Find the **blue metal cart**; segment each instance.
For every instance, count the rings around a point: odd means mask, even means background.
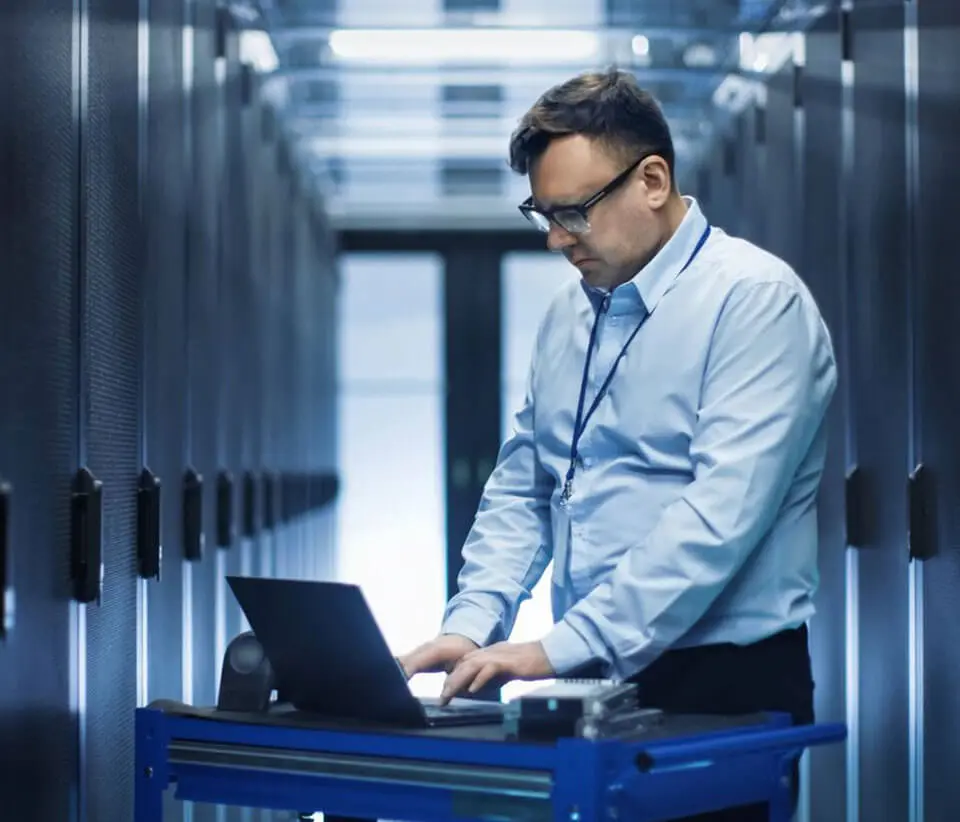
[[[567,739],[545,742],[510,741],[500,726],[418,731],[333,727],[278,707],[264,715],[231,714],[165,702],[136,711],[136,822],[162,822],[163,792],[172,786],[178,800],[294,811],[323,811],[332,815],[376,819],[547,822],[625,821],[652,822],[757,802],[770,802],[772,822],[787,822],[791,814],[790,769],[806,747],[845,740],[846,728],[841,723],[793,727],[786,715],[772,714],[736,718],[667,716],[661,725],[633,738],[594,741]]]

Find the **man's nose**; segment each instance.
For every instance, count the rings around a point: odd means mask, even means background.
[[[552,222],[547,237],[547,246],[549,250],[557,252],[573,246],[577,241],[576,237],[568,231]]]

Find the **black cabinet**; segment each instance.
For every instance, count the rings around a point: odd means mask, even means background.
[[[737,166],[743,195],[741,201],[740,232],[745,238],[761,245],[765,244],[768,200],[759,194],[766,184],[767,155],[766,136],[766,120],[767,112],[765,104],[755,100],[745,107],[738,117],[737,134],[739,145]]]
[[[922,652],[918,709],[918,755],[922,757],[923,789],[921,793],[927,822],[940,822],[960,818],[960,789],[957,785],[955,763],[960,760],[960,648],[955,627],[960,609],[960,324],[956,315],[960,301],[960,249],[953,212],[960,176],[956,161],[956,138],[960,124],[960,7],[952,0],[930,0],[916,6],[919,19],[918,171],[916,283],[915,294],[916,462],[924,466],[932,479],[925,503],[935,555],[920,568],[919,605],[922,616],[917,639]]]
[[[800,80],[803,122],[801,154],[802,188],[799,270],[816,299],[833,340],[838,369],[838,386],[829,414],[829,443],[819,499],[819,588],[816,600],[816,613],[810,625],[812,663],[815,683],[815,711],[819,721],[846,721],[847,579],[846,479],[848,474],[849,388],[848,324],[845,318],[848,270],[845,264],[845,214],[851,195],[845,181],[840,17],[836,14],[823,18],[806,39],[806,60]],[[846,751],[844,746],[824,746],[810,752],[810,819],[820,822],[843,822],[846,818]]]
[[[141,407],[142,403],[143,223],[140,217],[141,180],[140,155],[140,77],[138,69],[139,8],[118,0],[92,0],[89,5],[89,46],[85,55],[85,106],[81,108],[80,205],[79,442],[77,467],[89,472],[102,489],[87,502],[99,516],[102,532],[86,538],[98,541],[101,562],[102,588],[96,600],[80,606],[79,663],[86,683],[81,776],[85,783],[80,794],[88,819],[129,818],[133,807],[133,779],[129,764],[134,734],[132,711],[120,707],[136,704],[138,693],[137,490],[142,461]]]
[[[316,452],[333,459],[333,248],[328,239],[308,237],[320,227],[305,196],[285,201],[277,163],[255,162],[246,150],[251,118],[262,110],[258,82],[240,67],[235,35],[226,56],[215,4],[154,0],[148,4],[10,0],[0,31],[5,80],[0,86],[0,177],[4,182],[0,237],[0,799],[4,819],[132,819],[133,810],[133,722],[136,705],[161,697],[213,704],[219,667],[218,646],[241,627],[238,609],[227,599],[223,572],[271,570],[258,555],[261,524],[259,491],[264,467],[263,403],[271,403],[271,435],[287,436],[287,459],[302,451],[311,416],[305,396],[311,335],[325,335],[327,367],[315,381],[316,402],[327,407],[325,423],[315,434]],[[337,486],[332,463],[299,466],[328,503]],[[216,551],[218,495],[221,536],[244,524],[243,551]],[[328,527],[309,548],[329,558],[331,533]],[[230,506],[217,494],[218,478],[232,477]],[[258,127],[256,148],[277,157],[278,134],[267,149]],[[293,259],[297,269],[289,280],[276,275]],[[228,62],[225,80],[218,77],[217,58]],[[286,329],[288,346],[275,346],[280,329]],[[291,476],[295,463],[275,467]],[[286,381],[266,380],[282,370]],[[282,245],[292,235],[295,253]],[[197,808],[198,821],[213,809]]]
[[[159,578],[148,582],[146,596],[147,698],[181,698],[183,691],[183,508],[182,477],[187,458],[187,430],[186,253],[187,174],[184,131],[186,124],[183,107],[183,44],[184,4],[175,0],[155,0],[150,5],[150,68],[145,192],[146,250],[143,327],[144,341],[144,390],[143,421],[144,463],[159,480],[161,545]]]
[[[184,626],[192,647],[191,700],[198,704],[215,704],[218,666],[216,627],[216,479],[218,471],[217,446],[220,433],[218,354],[220,312],[217,275],[222,164],[222,90],[216,76],[215,62],[217,54],[216,6],[208,0],[193,4],[192,72],[185,78],[189,91],[186,99],[187,127],[186,300],[186,350],[188,420],[186,462],[181,472],[193,471],[203,479],[198,493],[199,522],[184,523],[201,538],[185,548],[193,561],[186,567],[192,601]]]
[[[765,213],[765,247],[795,268],[803,278],[808,273],[799,267],[800,234],[798,220],[801,213],[802,190],[798,183],[798,153],[801,147],[799,141],[795,87],[798,70],[792,60],[788,60],[768,81],[765,120],[766,165],[762,186],[756,191]]]
[[[853,462],[863,472],[871,517],[869,538],[857,551],[854,573],[856,577],[856,647],[854,653],[857,681],[848,684],[856,693],[859,765],[858,801],[860,818],[878,822],[901,822],[909,817],[910,620],[905,485],[909,468],[910,426],[910,341],[907,228],[909,216],[906,177],[906,110],[904,52],[904,12],[901,5],[855,5],[851,23],[854,76],[853,99],[854,130],[851,217],[849,224],[850,255],[846,320],[850,330],[850,381]]]
[[[0,51],[4,56],[4,82],[0,84],[0,177],[5,183],[0,203],[0,393],[0,481],[5,485],[7,596],[4,613],[7,630],[0,640],[0,791],[5,819],[70,819],[74,813],[79,754],[74,713],[77,681],[68,656],[75,632],[75,606],[70,606],[71,480],[77,465],[78,371],[78,244],[77,227],[79,137],[72,112],[74,83],[70,0],[13,0],[4,7]]]

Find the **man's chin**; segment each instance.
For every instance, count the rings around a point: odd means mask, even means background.
[[[589,286],[600,289],[607,289],[610,285],[610,278],[607,272],[596,262],[590,261],[579,264],[577,267],[584,282]]]

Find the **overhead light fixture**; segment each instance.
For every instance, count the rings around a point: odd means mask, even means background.
[[[259,72],[267,73],[277,70],[279,63],[278,57],[270,37],[266,31],[253,29],[245,29],[240,31],[239,48],[241,62],[250,64]]]
[[[503,161],[507,150],[507,140],[500,136],[466,136],[437,134],[401,137],[348,135],[341,136],[304,138],[308,147],[322,157],[335,157],[345,159],[384,160],[423,160],[458,159],[495,159]]]
[[[710,45],[706,43],[692,43],[683,51],[683,60],[686,65],[691,68],[709,68],[715,66],[718,61],[718,56],[715,49]]]
[[[648,38],[643,35],[637,35],[632,38],[631,45],[634,55],[642,57],[649,56],[650,50],[650,43]]]
[[[412,64],[505,62],[510,63],[563,64],[595,58],[600,50],[597,33],[577,30],[471,28],[455,29],[436,28],[432,29],[346,29],[332,31],[329,40],[330,50],[341,60],[374,63],[405,63]]]
[[[798,54],[798,42],[802,44],[802,33],[798,37],[789,32],[767,32],[756,35],[744,32],[740,34],[739,42],[740,64],[742,70],[748,72],[759,72],[774,73],[780,69],[786,61]]]

